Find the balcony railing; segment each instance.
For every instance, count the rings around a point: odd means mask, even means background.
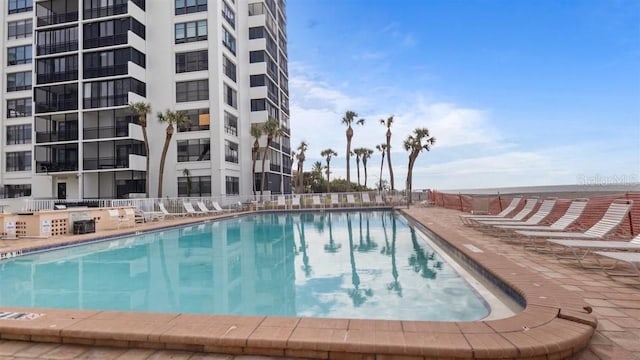
[[[68,42],[51,44],[41,45],[37,45],[37,55],[44,55],[60,53],[64,52],[77,51],[78,49],[78,41],[70,41]]]
[[[63,141],[73,141],[78,140],[78,135],[77,131],[69,131],[67,132],[36,132],[36,143],[60,142]]]
[[[270,164],[270,170],[273,172],[280,172],[281,170],[281,166],[276,164]]]
[[[105,67],[89,68],[84,68],[84,78],[90,78],[105,77],[119,75],[126,75],[128,72],[128,64],[120,64],[122,65],[117,65]]]
[[[127,33],[110,36],[101,37],[97,38],[88,38],[84,39],[83,44],[84,48],[87,49],[108,46],[126,44],[128,41],[128,37]]]
[[[77,110],[78,108],[77,98],[74,97],[70,99],[61,99],[60,101],[52,103],[36,103],[36,113],[43,113],[52,112],[73,110]]]
[[[37,84],[43,84],[59,82],[78,80],[78,70],[73,70],[71,71],[65,71],[48,74],[37,74]]]
[[[37,16],[37,25],[39,27],[52,25],[65,23],[69,22],[73,22],[78,20],[78,13],[77,11],[71,12],[59,14],[55,14],[44,16]]]
[[[83,137],[85,140],[98,139],[110,138],[121,137],[127,137],[129,134],[128,128],[128,124],[124,125],[112,126],[106,126],[87,128],[83,129]]]
[[[36,173],[43,173],[62,172],[77,171],[78,169],[78,162],[66,162],[44,161],[36,161]]]
[[[86,9],[84,11],[84,19],[92,19],[96,18],[109,16],[123,14],[127,13],[128,9],[127,3],[121,4],[103,7],[98,8]]]
[[[89,158],[85,158],[83,162],[84,170],[112,169],[121,168],[129,168],[129,157],[127,156],[125,157],[107,157]]]
[[[117,106],[128,105],[128,94],[123,95],[119,95],[98,97],[84,98],[84,108],[99,108]]]

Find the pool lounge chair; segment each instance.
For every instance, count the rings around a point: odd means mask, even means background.
[[[610,267],[605,267],[603,263],[599,260],[598,260],[601,265],[601,267],[606,274],[610,276],[640,276],[640,253],[624,252],[597,251],[595,254],[601,257],[605,257],[614,260],[614,263]],[[631,268],[633,270],[629,272],[615,272],[610,270],[614,270],[619,262],[623,262],[628,264]]]
[[[184,216],[187,214],[185,213],[170,213],[166,208],[162,202],[159,202],[158,205],[160,210],[165,216],[166,217],[171,217]]]
[[[583,260],[594,252],[594,250],[603,250],[640,251],[640,234],[634,238],[628,241],[610,241],[588,240],[575,240],[563,239],[559,240],[549,239],[546,241],[552,246],[557,246],[561,247],[561,251],[554,253],[558,259],[565,259],[576,260],[583,268],[599,268],[602,266],[594,266],[585,264]],[[563,255],[569,250],[570,255]]]
[[[292,209],[296,207],[299,209],[301,208],[301,199],[299,195],[293,195],[292,198],[291,206],[290,206]]]
[[[193,206],[190,202],[183,202],[183,206],[187,212],[188,215],[192,216],[201,215],[205,215],[206,213],[202,211],[196,211]]]
[[[630,210],[633,200],[621,199],[613,201],[601,219],[594,225],[584,232],[564,232],[542,231],[537,231],[519,230],[515,232],[526,237],[545,237],[558,238],[581,239],[600,239],[619,225]]]
[[[545,199],[542,203],[537,212],[532,215],[527,221],[510,221],[506,220],[502,221],[495,221],[489,222],[481,221],[482,226],[479,227],[480,230],[497,236],[510,234],[512,231],[502,227],[517,224],[526,228],[526,226],[532,226],[536,225],[549,215],[556,202],[556,198],[551,199]]]
[[[516,209],[521,200],[521,197],[515,197],[508,206],[499,213],[495,215],[476,215],[470,214],[460,215],[460,218],[464,224],[471,225],[474,219],[505,219],[507,215]]]
[[[525,206],[516,214],[513,217],[505,219],[473,219],[471,220],[477,223],[492,225],[496,223],[503,223],[501,224],[510,223],[515,223],[522,222],[522,220],[532,212],[538,202],[538,198],[533,197],[526,199]]]
[[[339,207],[340,205],[339,198],[337,194],[331,194],[331,207]]]
[[[108,214],[112,221],[116,222],[117,229],[119,229],[122,223],[126,225],[128,222],[128,218],[122,217],[120,215],[119,209],[108,209]]]
[[[375,201],[376,205],[382,206],[385,205],[385,202],[382,196],[383,195],[376,195]]]
[[[202,212],[209,214],[213,214],[218,213],[220,212],[214,209],[210,209],[205,205],[203,201],[197,201],[196,204],[201,212]]]
[[[317,207],[322,207],[323,205],[321,201],[319,196],[317,195],[313,195],[312,198],[312,205],[314,208]]]
[[[355,207],[356,205],[355,199],[353,194],[349,194],[346,196],[347,200],[347,205],[351,207]]]
[[[220,213],[232,212],[231,211],[233,210],[229,209],[226,209],[222,208],[218,202],[214,201],[212,201],[212,205],[215,210]]]
[[[582,198],[573,200],[565,214],[552,224],[547,226],[543,225],[537,225],[533,226],[521,224],[522,225],[498,225],[501,229],[516,230],[562,231],[566,229],[571,224],[580,217],[589,200],[587,199]]]
[[[276,207],[279,209],[280,208],[286,209],[287,208],[286,201],[284,196],[278,196],[277,201]]]
[[[368,193],[364,192],[366,193],[362,193],[361,196],[362,205],[365,206],[365,205],[368,206],[371,204],[371,201]]]

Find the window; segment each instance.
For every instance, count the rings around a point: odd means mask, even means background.
[[[175,0],[175,15],[179,15],[198,12],[207,11],[207,0]]]
[[[41,113],[72,110],[78,109],[78,86],[75,82],[71,84],[63,84],[57,85],[36,87],[34,92],[35,100],[35,113]]]
[[[176,102],[182,102],[195,101],[208,100],[209,98],[208,80],[201,80],[178,82],[176,84]]]
[[[177,141],[177,162],[206,161],[210,160],[210,139],[202,138],[204,139],[195,139],[183,140]]]
[[[251,51],[250,54],[250,63],[255,63],[264,62],[265,60],[265,51],[261,50],[259,51]]]
[[[232,28],[235,29],[235,13],[227,3],[223,1],[222,4],[222,15],[223,17]]]
[[[265,13],[265,8],[263,3],[252,3],[248,5],[249,15],[250,16],[260,15]]]
[[[8,13],[11,14],[23,12],[32,11],[33,7],[33,0],[9,0],[9,9]]]
[[[69,55],[62,57],[38,59],[37,62],[37,83],[40,84],[55,82],[76,80],[78,77],[78,55]]]
[[[24,151],[20,152],[6,152],[6,172],[27,171],[31,171],[31,161],[32,163],[31,151]]]
[[[73,27],[43,31],[37,31],[37,55],[44,55],[70,51],[74,51],[78,49],[78,27]]]
[[[263,27],[252,27],[250,28],[249,29],[249,39],[254,39],[265,38],[265,33],[266,35],[265,28]]]
[[[239,177],[227,176],[225,177],[226,191],[226,195],[239,195]]]
[[[263,74],[259,75],[250,75],[250,87],[258,87],[265,86],[266,84],[266,76]]]
[[[32,98],[21,98],[19,99],[15,99],[7,100],[7,118],[28,117],[32,115]]]
[[[11,73],[7,74],[7,92],[27,90],[31,89],[32,85],[32,71],[24,71],[26,72]]]
[[[238,144],[225,140],[225,161],[234,163],[238,163]]]
[[[178,131],[181,132],[195,131],[208,130],[210,129],[210,117],[209,108],[204,108],[202,109],[195,109],[184,111],[184,112],[189,119],[189,123],[182,126],[178,127]]]
[[[208,50],[203,50],[199,51],[196,51],[180,53],[176,53],[176,73],[182,73],[187,72],[207,70],[208,68]]]
[[[32,22],[31,18],[26,20],[14,21],[8,23],[8,39],[15,39],[31,37],[33,28],[32,27]]]
[[[236,82],[236,67],[235,63],[234,63],[225,56],[223,54],[223,70],[226,76],[235,82]]]
[[[211,176],[189,176],[187,177],[178,177],[178,196],[182,197],[189,196],[197,196],[202,197],[207,196],[211,196]]]
[[[227,29],[223,27],[222,30],[222,37],[223,35],[222,41],[223,45],[229,49],[234,56],[236,53],[236,43],[235,39]]]
[[[32,142],[32,129],[31,124],[23,124],[17,125],[7,126],[6,131],[6,145],[29,144]]]
[[[226,104],[236,109],[237,109],[237,92],[229,86],[226,84],[223,85],[224,89],[224,99]]]
[[[85,108],[95,108],[115,106],[128,105],[128,93],[133,92],[144,97],[146,96],[146,84],[134,78],[125,78],[121,79],[104,81],[88,82],[84,82],[84,91],[83,95]]]
[[[19,184],[17,185],[4,185],[4,197],[9,198],[26,197],[31,196],[31,184]]]
[[[231,135],[236,136],[238,135],[237,122],[238,118],[235,116],[225,111],[224,115],[225,125],[225,131],[226,133]]]
[[[120,49],[111,50],[87,53],[84,54],[84,78],[93,78],[120,75],[124,75],[128,73],[128,62],[130,61],[145,69],[146,65],[146,55],[133,48],[124,48]]]
[[[126,44],[128,40],[128,32],[131,31],[144,40],[146,36],[146,30],[144,25],[132,17],[126,17],[118,19],[96,22],[92,22],[84,25],[83,42],[84,48],[87,49],[115,45]]]
[[[251,111],[265,111],[266,109],[266,99],[251,99]]]
[[[9,66],[14,65],[27,64],[32,62],[32,45],[26,45],[24,46],[12,47],[7,49],[7,65]]]
[[[175,43],[178,44],[206,40],[207,38],[207,22],[208,21],[204,20],[182,23],[175,24]]]

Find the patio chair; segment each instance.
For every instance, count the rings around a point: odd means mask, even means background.
[[[576,260],[583,268],[598,268],[602,266],[593,266],[585,264],[583,260],[594,252],[594,250],[603,250],[640,251],[640,234],[634,238],[628,241],[575,240],[565,239],[558,240],[548,239],[547,242],[552,246],[556,245],[562,248],[560,252],[555,252],[556,258],[561,259],[565,259]],[[571,256],[563,255],[569,249]]]
[[[338,194],[331,194],[331,207],[339,207],[340,205]]]
[[[118,230],[122,224],[126,224],[128,223],[128,219],[124,217],[121,217],[120,214],[119,209],[108,209],[108,213],[111,220],[115,222]]]
[[[346,198],[347,200],[347,204],[352,207],[355,207],[356,204],[355,199],[353,194],[347,194]]]
[[[293,195],[292,198],[291,207],[292,209],[296,207],[299,209],[300,207],[301,209],[301,199],[299,195]]]
[[[213,214],[218,213],[220,212],[215,209],[210,209],[205,205],[203,201],[197,201],[196,204],[198,206],[199,210],[203,212],[209,214]]]
[[[376,205],[385,205],[385,202],[382,196],[383,195],[376,195],[375,202]]]
[[[232,210],[228,209],[225,209],[220,206],[218,202],[214,201],[212,203],[213,208],[214,208],[217,212],[222,213],[230,212]]]
[[[584,198],[580,198],[572,201],[572,202],[564,215],[557,220],[552,224],[547,226],[543,225],[539,225],[533,226],[521,224],[519,225],[499,225],[499,228],[511,230],[524,230],[557,231],[563,231],[571,224],[580,217],[589,200]]]
[[[527,237],[545,237],[558,238],[581,239],[600,239],[619,225],[630,210],[633,202],[632,200],[622,199],[618,199],[613,201],[601,219],[594,225],[584,232],[564,232],[542,231],[537,231],[517,230],[516,233]]]
[[[370,205],[371,201],[368,192],[367,194],[366,192],[361,194],[361,199],[362,205]]]
[[[601,265],[601,267],[606,274],[610,276],[640,276],[640,253],[621,252],[598,251],[594,253],[600,256],[608,258],[615,260],[611,266],[607,267],[603,266],[602,262],[598,260]],[[620,261],[628,264],[631,267],[632,271],[628,272],[617,272],[609,271],[614,269]]]
[[[312,205],[314,208],[317,207],[322,207],[323,204],[322,203],[319,196],[317,195],[313,195],[312,200]]]
[[[506,225],[516,225],[516,224],[525,226],[530,225],[537,225],[541,221],[547,216],[548,216],[558,200],[554,198],[544,200],[539,208],[530,218],[525,221],[520,220],[520,221],[508,219],[491,221],[487,220],[479,220],[480,223],[494,227],[499,227]]]
[[[168,211],[162,202],[159,202],[158,205],[160,210],[165,216],[166,217],[171,217],[184,216],[187,214],[185,213],[172,213]]]
[[[196,211],[193,206],[190,202],[183,202],[183,206],[187,212],[187,215],[194,216],[198,215],[202,215],[206,214],[205,212],[201,211]]]
[[[464,224],[470,225],[474,219],[505,219],[507,215],[516,209],[522,198],[520,197],[515,197],[508,206],[499,213],[495,215],[476,215],[470,214],[460,215],[460,218]]]
[[[534,197],[526,199],[525,206],[516,214],[513,217],[505,219],[470,219],[476,223],[492,225],[495,223],[513,223],[522,222],[523,217],[524,218],[532,212],[538,202],[538,197]]]
[[[144,218],[142,214],[137,213],[135,209],[133,208],[125,208],[124,211],[125,215],[124,219],[128,222],[132,220],[133,220],[132,226],[136,226],[134,225],[136,224],[144,223]]]
[[[276,206],[279,210],[282,206],[283,209],[286,209],[287,205],[286,206],[286,201],[284,196],[278,196]]]

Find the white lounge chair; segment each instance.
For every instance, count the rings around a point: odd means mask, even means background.
[[[563,216],[561,217],[552,224],[547,226],[541,225],[532,226],[526,225],[500,225],[500,228],[512,230],[558,231],[563,231],[571,224],[580,217],[589,200],[587,199],[582,198],[573,200],[569,207]]]
[[[193,206],[190,202],[183,202],[183,206],[187,212],[187,214],[191,216],[202,215],[206,214],[205,212],[201,211],[196,211]]]
[[[523,221],[523,219],[532,212],[538,202],[538,198],[527,198],[525,204],[525,206],[516,214],[513,217],[505,219],[473,219],[475,222],[489,225],[500,224],[510,224],[508,223],[516,224]]]
[[[116,224],[117,229],[119,229],[122,224],[126,224],[128,223],[128,219],[120,216],[120,212],[119,209],[108,209],[108,213],[111,220],[115,222]]]
[[[619,225],[627,214],[632,206],[633,200],[619,199],[612,202],[606,212],[600,220],[590,228],[584,232],[563,232],[541,231],[533,231],[519,230],[515,232],[521,235],[528,237],[545,237],[558,238],[581,239],[600,239]]]
[[[355,199],[353,194],[347,194],[346,198],[347,200],[347,205],[352,206],[350,207],[355,207],[356,204]]]
[[[284,209],[286,209],[287,208],[286,201],[284,196],[278,196],[276,205],[278,209],[282,207]]]
[[[605,267],[600,260],[598,260],[601,265],[601,267],[606,274],[612,276],[640,276],[640,253],[624,252],[597,251],[595,254],[600,255],[598,256],[609,258],[614,260],[614,263],[610,267]],[[609,271],[616,267],[619,262],[625,262],[632,268],[632,272],[617,272]]]
[[[312,198],[312,206],[315,207],[322,207],[323,205],[321,201],[319,196],[317,195],[313,195]]]
[[[216,211],[222,213],[229,212],[232,210],[222,208],[219,204],[218,202],[214,201],[213,200],[212,205],[213,207]]]
[[[511,219],[499,220],[478,220],[478,222],[495,227],[499,227],[505,225],[536,225],[551,213],[551,209],[556,205],[556,199],[545,199],[535,213],[525,221],[521,220],[513,220],[515,216]]]
[[[366,193],[362,193],[361,196],[362,205],[370,205],[371,201],[368,193],[364,192]]]
[[[504,219],[510,213],[516,209],[521,200],[521,197],[515,197],[508,206],[499,213],[495,215],[476,215],[470,214],[460,215],[460,218],[464,224],[471,224],[472,220],[483,219]]]
[[[385,202],[382,196],[380,195],[376,195],[375,201],[376,205],[385,205]]]
[[[299,208],[301,208],[301,199],[299,195],[293,195],[292,198],[291,207],[292,209],[296,207]]]
[[[187,214],[185,213],[172,213],[168,211],[162,202],[159,202],[158,205],[160,210],[165,216],[166,217],[171,217],[184,216]]]
[[[338,194],[331,194],[331,207],[339,207],[340,205]]]
[[[639,235],[629,241],[610,241],[588,240],[573,240],[565,239],[557,240],[549,239],[547,240],[550,245],[560,246],[563,251],[555,252],[557,259],[575,259],[583,268],[596,268],[595,266],[587,265],[583,261],[586,257],[590,255],[596,250],[609,250],[640,251],[640,235]],[[571,256],[563,255],[567,250],[570,250]]]
[[[214,209],[210,209],[201,201],[197,201],[196,204],[198,206],[199,210],[205,213],[212,214],[218,213],[218,211]]]

